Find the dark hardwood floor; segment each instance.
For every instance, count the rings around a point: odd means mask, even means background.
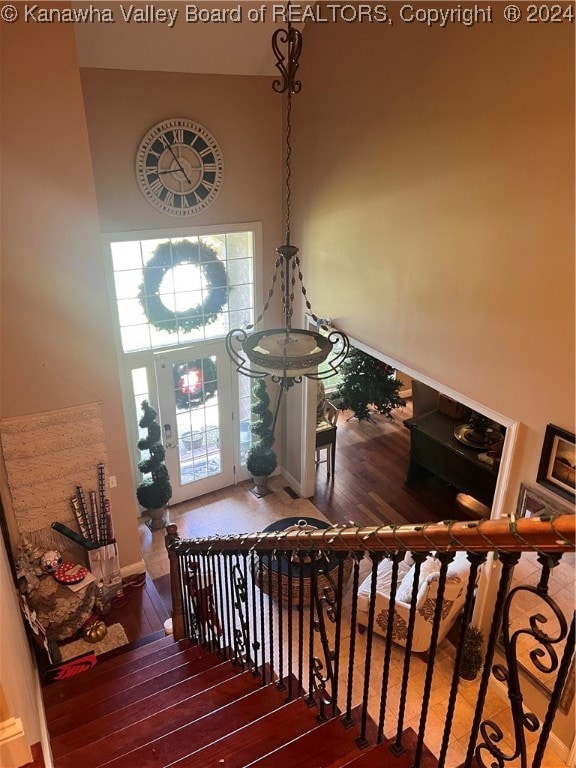
[[[409,430],[403,426],[403,420],[411,415],[410,403],[407,408],[396,412],[393,420],[376,414],[373,421],[348,420],[352,413],[346,411],[339,413],[335,470],[332,478],[327,478],[325,463],[318,467],[313,503],[331,522],[339,524],[378,525],[417,523],[450,519],[468,519],[474,515],[456,501],[457,491],[431,479],[425,484],[415,487],[406,486],[410,440]],[[120,599],[106,618],[106,624],[122,623],[130,642],[162,630],[164,622],[169,616],[169,577],[165,576],[153,582],[148,576],[143,586],[135,587],[128,584],[125,593],[125,599]]]
[[[405,482],[409,465],[410,433],[402,422],[412,414],[409,402],[407,407],[394,412],[394,419],[375,413],[373,421],[358,422],[349,411],[340,412],[337,426],[337,443],[334,477],[328,478],[325,463],[318,467],[313,503],[333,524],[388,525],[458,519],[468,519],[474,515],[464,507],[456,489],[447,487],[432,477],[420,486],[408,487]]]

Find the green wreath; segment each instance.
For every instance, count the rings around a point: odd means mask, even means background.
[[[173,366],[173,379],[176,405],[178,410],[190,410],[202,405],[217,394],[217,369],[215,363],[208,357]]]
[[[138,299],[150,324],[159,330],[174,333],[178,330],[189,332],[214,322],[225,305],[228,297],[228,281],[225,267],[214,249],[201,241],[194,243],[184,240],[175,243],[165,242],[158,245],[143,271],[143,283],[139,286]],[[172,269],[180,265],[194,265],[201,269],[208,288],[203,302],[182,312],[172,312],[162,301],[160,294],[160,286],[165,275]]]

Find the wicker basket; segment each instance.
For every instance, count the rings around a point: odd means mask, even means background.
[[[279,596],[279,575],[278,568],[272,567],[270,580],[270,569],[267,563],[261,558],[255,562],[255,581],[265,594],[271,594],[273,599],[278,600]],[[302,600],[300,594],[300,567],[297,559],[292,566],[292,607],[296,607],[303,602],[304,607],[309,606],[312,580],[310,570],[312,566],[306,565],[302,580]],[[324,589],[328,589],[329,598],[334,598],[334,592],[338,582],[338,561],[334,564],[328,563],[329,569],[327,573],[317,571],[316,582],[321,596]],[[348,557],[344,560],[343,575],[343,587],[347,584],[352,572],[353,562],[352,558]],[[287,604],[289,596],[288,591],[288,573],[282,573],[281,586],[282,604]],[[317,568],[322,569],[327,565],[326,560],[320,557],[317,563]],[[287,555],[278,555],[278,558],[282,557],[286,559]],[[269,589],[271,581],[271,593]]]

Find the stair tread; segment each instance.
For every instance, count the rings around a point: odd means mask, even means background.
[[[57,702],[86,691],[88,686],[99,685],[108,678],[113,678],[121,671],[124,675],[143,668],[163,659],[173,656],[187,649],[195,647],[200,649],[199,655],[205,655],[206,651],[199,646],[192,646],[189,640],[175,642],[171,636],[166,643],[164,639],[140,646],[109,659],[99,660],[95,667],[80,675],[64,680],[43,688],[43,696],[45,707],[49,707]]]
[[[109,734],[128,727],[168,708],[175,706],[191,697],[199,695],[224,681],[239,677],[243,674],[229,662],[223,662],[195,675],[177,682],[130,704],[122,709],[93,718],[52,737],[51,746],[54,758],[65,755],[80,745],[90,743],[102,738],[104,734]],[[52,736],[52,724],[50,730]]]
[[[171,764],[171,768],[220,768],[224,765],[228,768],[243,768],[267,753],[276,749],[288,739],[294,739],[316,725],[316,710],[308,708],[302,699],[296,699],[290,702],[237,730],[228,734],[217,741]],[[275,762],[275,768],[284,768],[285,763]]]
[[[153,678],[145,680],[130,688],[99,697],[97,701],[91,701],[89,691],[82,707],[76,706],[66,708],[66,701],[58,704],[58,717],[54,717],[48,721],[49,732],[53,738],[71,730],[77,728],[93,719],[117,712],[137,702],[141,702],[156,693],[198,675],[205,670],[223,663],[216,656],[208,655],[191,662],[187,662],[165,672]]]
[[[155,740],[114,760],[100,763],[107,768],[154,768],[171,765],[180,761],[206,748],[211,751],[218,748],[228,735],[261,718],[268,713],[285,705],[281,696],[274,685],[267,685],[209,715]],[[199,763],[195,757],[190,765],[201,766],[206,768],[208,764],[203,755]],[[232,765],[228,747],[219,757],[225,756],[227,768]]]
[[[75,768],[80,765],[84,768],[93,768],[101,762],[100,754],[105,753],[108,761],[141,747],[144,733],[147,741],[151,741],[210,714],[257,689],[261,681],[250,672],[238,673],[230,662],[220,666],[225,667],[229,675],[234,675],[188,697],[178,699],[172,696],[166,706],[156,711],[148,707],[149,714],[141,712],[137,720],[124,727],[113,722],[109,723],[107,728],[103,726],[102,719],[88,724],[86,728],[76,730],[71,738],[56,740],[52,743],[52,751],[56,768]],[[158,699],[153,703],[158,706]]]
[[[201,668],[209,654],[206,650],[198,647],[193,647],[166,658],[145,665],[139,669],[128,671],[125,675],[121,667],[115,670],[111,678],[99,681],[97,685],[93,686],[87,680],[83,691],[69,697],[60,698],[46,708],[48,722],[58,718],[63,712],[68,710],[72,707],[80,709],[88,705],[135,687],[144,682],[158,677],[167,672],[185,664],[191,665],[198,664]]]
[[[344,728],[340,718],[336,718],[319,725],[270,753],[250,764],[251,768],[275,768],[288,765],[292,768],[316,768],[320,765],[326,765],[339,760],[355,751],[360,753],[355,741],[358,736],[357,728]]]
[[[394,737],[370,748],[356,756],[351,755],[348,761],[336,763],[327,768],[375,768],[381,768],[387,765],[394,766],[394,768],[412,768],[414,761],[414,754],[417,738],[416,733],[410,727],[403,732],[402,743],[406,751],[397,757],[391,753],[390,747],[395,741]],[[436,758],[424,744],[421,760],[418,768],[437,768],[438,763]]]

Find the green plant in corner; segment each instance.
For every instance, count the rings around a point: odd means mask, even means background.
[[[484,639],[483,632],[477,628],[470,625],[465,628],[463,651],[459,669],[459,676],[467,680],[474,680],[481,668],[483,663],[483,647]]]
[[[405,401],[398,394],[403,383],[394,376],[394,368],[358,349],[352,347],[341,368],[341,382],[337,390],[337,396],[343,409],[352,410],[359,421],[372,419],[370,406],[383,415],[389,416],[392,409],[405,405]]]
[[[275,453],[272,449],[275,440],[273,430],[274,417],[269,408],[270,400],[264,380],[260,379],[254,384],[252,392],[254,399],[252,410],[251,432],[257,439],[252,444],[247,454],[246,465],[248,470],[253,476],[255,480],[255,486],[251,491],[258,497],[266,495],[271,492],[267,485],[267,477],[275,471],[277,464],[277,458]]]
[[[139,462],[138,467],[143,474],[151,474],[138,487],[136,493],[138,501],[148,512],[156,510],[163,512],[172,495],[172,490],[168,470],[164,462],[165,450],[161,440],[161,431],[156,419],[157,413],[145,399],[141,405],[143,415],[139,422],[140,427],[147,430],[147,436],[138,441],[137,446],[141,451],[148,450],[149,457]],[[151,516],[152,522],[147,522],[148,526],[153,530],[161,528],[166,524],[163,514]]]

